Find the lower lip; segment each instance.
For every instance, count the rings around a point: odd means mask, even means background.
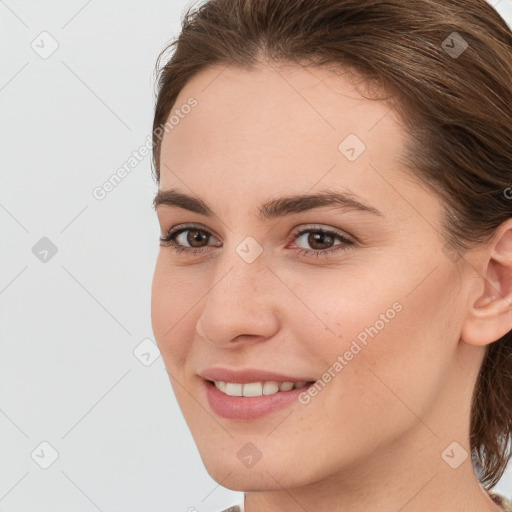
[[[293,389],[289,391],[281,391],[271,395],[265,395],[254,397],[247,397],[229,396],[217,389],[213,383],[209,381],[203,380],[205,386],[207,398],[211,408],[218,415],[225,418],[242,421],[245,420],[251,420],[262,417],[275,411],[280,410],[293,403],[298,399],[299,395],[308,389],[307,385],[297,389]]]

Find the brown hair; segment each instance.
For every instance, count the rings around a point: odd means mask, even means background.
[[[211,0],[199,6],[190,6],[183,16],[181,33],[164,49],[157,61],[158,89],[153,128],[153,169],[157,183],[160,178],[160,156],[162,128],[169,117],[179,92],[195,74],[214,64],[248,69],[265,60],[303,65],[307,63],[354,71],[369,84],[378,85],[377,89],[392,91],[400,100],[393,105],[410,135],[403,162],[425,183],[439,194],[445,204],[444,235],[446,253],[455,263],[469,247],[490,240],[497,227],[512,215],[512,194],[505,193],[512,181],[512,32],[500,15],[484,0]],[[470,440],[473,463],[480,481],[488,491],[499,481],[512,455],[512,331],[489,346],[475,386],[471,413]],[[160,68],[160,61],[169,50],[174,50],[171,58]]]

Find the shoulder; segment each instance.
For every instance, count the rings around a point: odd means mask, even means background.
[[[501,506],[503,508],[504,512],[512,512],[512,501],[509,500],[502,495],[494,492],[489,492],[490,497],[492,498],[494,502]]]

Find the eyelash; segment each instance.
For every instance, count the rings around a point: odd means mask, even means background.
[[[335,231],[327,229],[310,226],[306,226],[293,234],[293,240],[296,240],[305,233],[312,232],[319,232],[325,235],[329,235],[343,242],[343,243],[333,248],[322,250],[316,250],[300,249],[297,253],[310,257],[328,256],[332,253],[340,250],[344,251],[355,245],[355,242]],[[208,246],[200,248],[191,248],[176,244],[175,238],[182,233],[191,230],[196,230],[205,234],[210,235],[209,231],[194,225],[188,225],[170,229],[165,236],[160,237],[160,243],[165,246],[170,248],[177,253],[194,254],[203,253]]]

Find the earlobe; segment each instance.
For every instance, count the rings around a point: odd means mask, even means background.
[[[461,337],[462,341],[469,344],[482,346],[487,345],[499,339],[512,329],[512,217],[500,225],[492,239],[486,244],[484,250],[480,253],[485,256],[474,269],[479,275],[479,279],[475,280],[475,285],[480,287],[476,299],[472,298],[469,302],[469,309],[462,328]]]

